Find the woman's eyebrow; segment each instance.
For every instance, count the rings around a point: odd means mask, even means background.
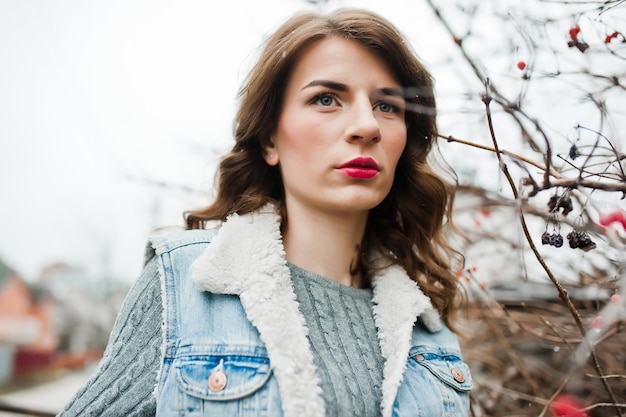
[[[337,82],[326,80],[313,80],[303,87],[301,91],[307,88],[317,86],[322,86],[330,89],[339,91],[343,92],[348,91],[347,85]]]
[[[348,86],[345,84],[333,81],[327,80],[314,80],[303,86],[301,91],[307,88],[319,86],[338,91],[345,92],[349,90]],[[380,94],[384,96],[396,96],[404,99],[405,93],[402,88],[392,87],[386,87],[375,90]]]
[[[397,96],[401,98],[405,98],[405,93],[404,89],[400,88],[390,87],[385,87],[387,88],[382,88],[378,90],[382,95],[389,96]]]

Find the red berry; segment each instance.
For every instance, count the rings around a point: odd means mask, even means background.
[[[597,329],[601,328],[604,324],[604,319],[602,316],[598,316],[594,318],[592,322],[592,328]]]
[[[610,212],[600,216],[599,221],[601,225],[606,227],[615,222],[620,223],[626,231],[626,211],[621,211],[617,210],[619,211]]]
[[[553,415],[560,417],[588,417],[588,413],[582,410],[583,406],[581,402],[575,397],[571,395],[567,394],[559,394],[554,400],[550,407]]]
[[[569,35],[572,40],[576,40],[577,37],[580,32],[580,28],[577,24],[576,26],[569,29]]]
[[[614,32],[610,34],[605,37],[605,41],[604,42],[608,44],[609,43],[610,43],[613,38],[617,38],[618,34],[619,35],[617,31]]]
[[[523,70],[525,69],[526,65],[527,64],[523,61],[519,61],[517,64],[518,69]]]

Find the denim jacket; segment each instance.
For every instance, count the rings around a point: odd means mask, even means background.
[[[320,384],[307,337],[307,329],[292,286],[280,233],[280,218],[270,205],[257,212],[245,215],[233,215],[217,230],[197,230],[154,235],[151,239],[150,256],[158,256],[164,307],[162,359],[156,388],[157,416],[248,416],[325,417]],[[463,362],[456,337],[440,320],[430,301],[400,267],[391,266],[372,278],[373,308],[382,353],[385,360],[382,387],[382,416],[463,416],[469,413],[468,392],[473,386],[467,365]]]

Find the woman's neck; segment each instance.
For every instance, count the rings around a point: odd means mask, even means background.
[[[294,207],[287,207],[287,220],[286,227],[283,231],[283,239],[287,260],[291,263],[311,272],[327,277],[347,286],[361,286],[361,277],[352,274],[358,262],[360,245],[364,235],[367,219],[367,212],[353,213],[322,212]]]

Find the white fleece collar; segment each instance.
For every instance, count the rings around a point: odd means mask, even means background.
[[[284,415],[288,417],[324,417],[325,411],[320,382],[313,364],[313,356],[308,340],[308,329],[297,302],[285,256],[280,229],[281,220],[273,205],[268,205],[258,211],[241,216],[236,214],[229,217],[205,252],[192,264],[192,277],[199,289],[215,293],[234,294],[239,296],[248,318],[257,329],[265,345],[280,389]],[[384,372],[382,410],[383,417],[392,416],[393,404],[405,370],[411,342],[412,330],[418,315],[429,330],[438,331],[442,326],[437,312],[433,310],[429,298],[425,296],[414,281],[410,279],[401,267],[393,266],[382,271],[373,278],[373,312],[378,331],[382,355],[385,359]]]

